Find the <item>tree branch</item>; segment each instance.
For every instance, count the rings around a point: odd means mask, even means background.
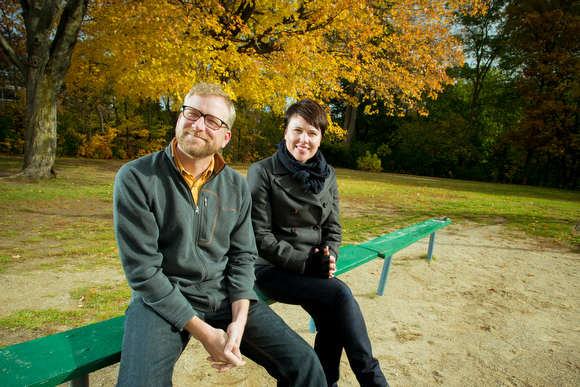
[[[65,6],[59,22],[58,28],[55,35],[51,49],[51,56],[54,74],[60,76],[64,77],[70,65],[71,53],[77,40],[79,31],[83,20],[87,12],[87,8],[88,0],[68,0]]]
[[[29,11],[29,7],[30,7],[28,0],[20,0],[20,4],[22,8],[23,12],[23,17],[25,20]]]
[[[18,58],[18,57],[12,48],[5,39],[3,35],[0,34],[0,45],[2,49],[10,59],[14,65],[18,68],[25,78],[27,77],[27,65]]]

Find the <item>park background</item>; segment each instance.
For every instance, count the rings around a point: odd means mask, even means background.
[[[579,115],[580,99],[580,7],[577,1],[520,0],[387,1],[222,1],[178,2],[160,0],[130,1],[74,0],[45,2],[45,13],[38,6],[22,11],[20,1],[3,0],[0,81],[4,103],[0,112],[0,153],[25,156],[21,175],[50,178],[56,156],[131,159],[163,148],[170,141],[184,94],[198,81],[219,82],[236,101],[238,114],[231,143],[223,152],[228,162],[250,163],[271,155],[282,136],[282,112],[290,101],[304,97],[313,97],[325,106],[333,123],[320,148],[334,167],[571,189],[579,189],[580,165]]]
[[[454,221],[436,233],[433,261],[426,260],[429,237],[395,254],[384,295],[376,296],[383,260],[378,258],[339,277],[349,285],[363,311],[375,353],[391,386],[419,387],[436,386],[576,386],[580,385],[580,234],[575,228],[580,218],[580,192],[572,190],[371,172],[337,168],[344,244],[356,244],[433,217],[447,216]],[[6,346],[122,315],[131,295],[119,259],[113,229],[112,191],[116,172],[127,161],[61,157],[57,159],[58,179],[5,178],[19,171],[23,157],[0,156],[0,309],[0,347]],[[210,368],[203,346],[192,340],[179,362],[174,375],[175,386],[227,386],[245,387],[274,386],[276,382],[254,363],[221,375]],[[312,344],[315,336],[308,331],[309,317],[300,307],[276,303],[271,307],[306,340]],[[114,386],[118,364],[90,375],[91,385]],[[339,386],[345,387],[358,385],[343,355]],[[234,163],[230,165],[245,176],[249,164]]]
[[[424,259],[426,241],[396,254],[384,297],[375,296],[382,260],[376,260],[343,276],[363,308],[377,357],[393,386],[576,386],[580,384],[580,257],[579,134],[580,4],[576,1],[406,1],[185,1],[49,0],[33,3],[4,0],[1,7],[0,108],[0,346],[6,346],[123,314],[130,294],[118,260],[112,225],[112,187],[117,169],[127,161],[165,147],[171,139],[183,96],[198,81],[218,82],[234,97],[239,115],[223,157],[244,175],[250,163],[271,155],[282,136],[282,114],[289,101],[308,96],[323,103],[333,123],[320,148],[337,169],[345,243],[359,243],[429,218],[448,215],[454,223],[437,233],[434,261]],[[177,367],[175,385],[272,386],[272,380],[254,364],[220,376],[207,369],[203,349],[192,343]],[[275,310],[309,342],[308,318],[300,308],[275,304]],[[114,385],[115,365],[90,377],[99,385]],[[345,358],[340,385],[357,385]]]

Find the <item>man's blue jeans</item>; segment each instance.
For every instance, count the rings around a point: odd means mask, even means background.
[[[117,386],[154,387],[165,387],[172,386],[172,377],[175,364],[191,338],[188,332],[178,330],[159,315],[139,297],[132,300],[126,312],[121,360]],[[264,367],[278,382],[277,386],[292,386],[299,387],[306,386],[317,387],[324,386],[326,382],[324,372],[316,355],[311,346],[288,326],[264,301],[251,303],[240,351],[243,355]],[[214,312],[204,313],[199,317],[214,327],[226,330],[231,320],[231,307],[226,307]]]
[[[328,386],[333,386],[339,379],[340,359],[344,348],[351,367],[360,385],[366,387],[379,386],[384,387],[388,385],[377,359],[373,357],[371,345],[363,315],[358,304],[348,286],[337,278],[324,279],[295,274],[275,266],[256,266],[255,272],[256,276],[255,288],[259,292],[270,299],[283,303],[299,305],[311,315],[316,325],[318,331],[315,341],[315,350],[319,357],[325,372]]]

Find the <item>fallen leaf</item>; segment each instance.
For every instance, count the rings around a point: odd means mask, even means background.
[[[535,276],[535,274],[528,273],[527,276],[531,277]]]
[[[21,258],[21,256],[17,254],[18,255],[13,255],[12,258],[17,259]]]

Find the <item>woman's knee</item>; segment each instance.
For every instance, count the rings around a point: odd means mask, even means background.
[[[329,299],[329,301],[333,307],[342,304],[348,303],[355,302],[354,296],[350,288],[343,282],[337,279],[332,285],[333,293]]]

